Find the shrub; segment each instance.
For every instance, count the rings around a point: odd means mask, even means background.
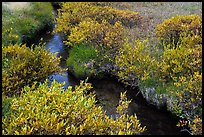
[[[164,47],[164,51],[162,57],[161,55],[162,60],[158,66],[158,73],[161,81],[168,83],[173,82],[174,86],[173,88],[167,86],[166,89],[169,95],[174,98],[173,104],[173,108],[167,108],[169,109],[178,116],[189,121],[191,129],[192,127],[192,133],[195,134],[199,133],[201,129],[198,121],[198,123],[193,122],[196,117],[201,117],[202,113],[202,91],[201,93],[202,85],[202,49],[201,51],[202,45],[202,40],[200,35],[190,34],[188,35],[186,34],[182,37],[180,37],[180,41],[173,47],[170,46],[170,44]],[[195,128],[198,127],[198,129]]]
[[[180,35],[181,35],[184,33],[190,34],[195,33],[193,34],[201,35],[202,33],[202,22],[201,18],[197,15],[178,15],[166,20],[162,23],[158,25],[157,25],[156,29],[156,33],[159,39],[160,39],[168,44],[172,43],[174,39],[174,44],[176,44],[179,40]]]
[[[151,53],[148,47],[147,42],[148,41],[140,42],[140,40],[136,40],[134,44],[134,45],[130,43],[125,43],[119,50],[119,52],[117,56],[116,57],[116,67],[117,65],[120,69],[117,74],[122,81],[123,82],[133,87],[136,87],[138,84],[138,79],[141,80],[145,80],[149,78],[152,74],[153,73],[156,62],[154,58],[152,56],[151,58]],[[132,85],[131,83],[132,80]]]
[[[17,44],[14,45],[11,45],[2,49],[3,53],[2,58],[2,60],[6,60],[3,66],[2,75],[2,90],[3,94],[10,96],[14,95],[15,94],[19,94],[20,91],[23,86],[31,84],[35,81],[39,81],[51,74],[55,72],[60,72],[60,68],[58,66],[60,59],[55,57],[56,56],[51,56],[51,53],[49,53],[43,48],[37,45],[34,49],[33,46],[31,49],[27,47],[24,45],[21,46]]]
[[[97,76],[102,75],[99,77],[103,77],[104,70],[100,68],[104,68],[105,64],[108,64],[113,63],[118,50],[124,42],[124,29],[121,24],[122,23],[117,22],[113,25],[110,25],[108,22],[104,21],[101,23],[99,23],[90,19],[85,19],[85,20],[79,23],[79,25],[71,29],[71,33],[68,37],[68,41],[67,44],[74,46],[81,43],[87,45],[91,45],[98,51],[97,55],[101,57],[98,61],[97,60],[95,64],[94,62],[95,68],[99,68],[96,74]],[[86,68],[80,67],[83,68],[81,72]],[[82,64],[81,64],[77,66],[82,66]],[[80,61],[75,61],[78,62]]]
[[[189,125],[192,130],[192,134],[195,135],[202,135],[202,117],[200,118],[201,117],[197,117],[189,124],[191,125]]]
[[[36,89],[27,86],[22,90],[26,93],[17,99],[12,99],[11,110],[12,114],[3,118],[2,121],[2,133],[10,135],[14,134],[27,135],[54,135],[58,134],[75,135],[82,135],[89,134],[93,135],[114,134],[138,134],[142,133],[146,128],[141,126],[135,114],[130,116],[125,113],[127,109],[129,102],[126,97],[125,93],[121,93],[121,99],[117,111],[120,117],[115,120],[113,118],[109,118],[103,110],[101,106],[96,106],[95,93],[86,94],[92,88],[90,83],[88,83],[81,81],[80,86],[75,86],[75,90],[73,91],[71,85],[65,90],[61,88],[62,84],[57,83],[56,81],[52,82],[51,87],[48,87],[46,80],[44,83],[39,85]]]
[[[70,29],[77,25],[86,18],[90,18],[100,23],[104,20],[112,24],[115,24],[115,22],[119,21],[123,23],[123,25],[132,26],[136,25],[137,23],[138,25],[141,20],[141,16],[136,12],[128,11],[129,10],[123,11],[121,11],[108,6],[100,6],[104,4],[102,4],[94,2],[93,3],[91,2],[67,2],[63,4],[62,9],[57,10],[59,11],[58,18],[56,18],[56,27],[55,31],[57,32],[61,32],[67,35],[69,35],[70,31]]]
[[[2,13],[2,43],[5,45],[13,44],[18,43],[27,42],[36,37],[36,33],[43,29],[44,27],[51,26],[54,20],[53,8],[49,2],[32,2],[25,6],[27,7],[19,8],[18,10],[14,10],[10,8],[8,3],[6,7],[4,3],[2,7],[3,8]],[[17,8],[18,6],[14,7]]]
[[[200,116],[202,113],[202,89],[201,91],[202,83],[202,73],[198,72],[194,72],[194,74],[187,77],[183,76],[180,76],[178,80],[174,82],[175,87],[177,88],[172,91],[171,89],[167,89],[173,94],[171,95],[176,95],[177,99],[179,100],[179,104],[176,104],[181,108],[174,111],[177,113],[181,116],[188,119],[188,120],[193,121],[193,120],[196,116]],[[183,111],[178,111],[181,110]]]
[[[72,49],[70,49],[69,53],[69,57],[67,59],[67,65],[71,68],[73,68],[72,72],[73,71],[76,77],[81,78],[92,77],[96,75],[95,61],[96,62],[97,62],[98,54],[97,55],[97,50],[92,46],[81,44],[77,44],[79,45],[75,45]]]
[[[139,87],[143,92],[146,91],[145,88],[153,88],[160,97],[162,93],[166,95],[160,99],[167,99],[166,103],[173,103],[171,104],[167,104],[168,109],[175,114],[183,119],[187,119],[190,124],[190,128],[192,128],[192,133],[199,134],[201,131],[200,127],[202,126],[200,121],[202,121],[201,117],[202,113],[202,91],[201,93],[202,85],[201,87],[202,81],[202,40],[201,36],[197,34],[193,34],[183,33],[183,36],[180,36],[179,40],[176,44],[172,42],[164,47],[163,53],[159,56],[156,57],[157,54],[150,52],[150,47],[143,42],[136,41],[135,45],[128,44],[124,44],[116,58],[116,65],[119,66],[118,76],[124,83],[132,86],[136,86],[139,82]],[[153,101],[154,96],[151,96],[150,100]],[[159,102],[159,98],[156,98],[155,102]],[[156,53],[156,50],[152,51]],[[145,95],[149,93],[143,93]],[[170,100],[173,98],[173,101]]]
[[[10,110],[11,105],[12,101],[14,98],[15,97],[8,97],[3,95],[2,98],[2,117],[9,116],[12,112]]]
[[[106,48],[113,48],[111,49],[117,48],[124,43],[124,30],[121,24],[122,23],[116,22],[113,26],[108,23],[109,22],[104,21],[101,23],[99,23],[90,19],[87,19],[79,23],[79,25],[71,29],[71,33],[68,37],[68,41],[73,44],[84,43],[89,43],[94,44],[97,46],[102,46],[100,47],[101,49],[103,45],[105,49]]]
[[[189,122],[185,122],[187,123],[179,126],[183,126],[187,124],[188,123],[192,133],[195,135],[196,134],[202,134],[202,89],[202,73],[198,72],[195,72],[194,74],[187,77],[183,76],[182,76],[177,79],[179,80],[174,82],[175,87],[173,90],[170,88],[166,89],[171,93],[171,95],[175,97],[177,101],[173,102],[174,103],[174,107],[170,110],[177,115],[182,119],[185,119]]]
[[[201,46],[202,41],[201,37],[197,35],[193,35],[193,36],[188,35],[188,36],[180,38],[180,42],[176,44],[176,48],[172,47],[171,48],[171,44],[168,44],[168,45],[164,47],[164,51],[162,57],[162,61],[158,64],[160,77],[163,81],[167,82],[172,80],[176,80],[178,77],[183,76],[187,76],[195,74],[193,73],[199,71],[201,71],[202,61],[202,49],[201,51],[202,46],[202,44]]]

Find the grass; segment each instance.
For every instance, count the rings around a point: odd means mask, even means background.
[[[151,45],[155,46],[158,42],[156,37],[155,28],[158,24],[162,23],[165,19],[168,19],[176,15],[185,15],[196,14],[202,17],[202,2],[114,2],[113,7],[118,9],[127,10],[127,9],[132,11],[139,12],[140,14],[143,18],[142,24],[139,26],[135,27],[131,29],[127,29],[127,30],[129,37],[133,39],[133,41],[138,38],[142,40],[144,40],[148,38]]]
[[[10,97],[2,96],[2,117],[10,115],[11,113],[10,109],[12,101],[14,97]]]
[[[45,27],[47,26],[51,26],[54,20],[54,16],[52,4],[48,2],[24,2],[23,1],[22,6],[20,2],[3,2],[2,7],[2,44],[8,46],[6,45],[17,43],[24,43],[30,41],[35,38],[37,33]]]
[[[67,59],[67,65],[72,68],[73,68],[74,73],[76,77],[81,78],[90,77],[95,75],[95,72],[94,63],[97,59],[97,50],[93,47],[88,45],[78,44],[80,45],[76,45],[70,50],[69,55],[69,57]]]

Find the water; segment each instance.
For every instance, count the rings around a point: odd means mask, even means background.
[[[114,79],[105,79],[101,80],[92,80],[88,82],[92,83],[93,88],[96,92],[96,96],[98,101],[97,105],[103,106],[103,109],[107,111],[107,115],[115,117],[116,115],[116,107],[117,107],[121,92],[127,91],[127,96],[129,100],[132,99],[132,101],[129,106],[128,110],[128,114],[131,115],[135,113],[140,121],[142,126],[147,126],[147,131],[143,134],[148,135],[180,135],[185,133],[183,132],[181,133],[179,129],[176,127],[177,121],[177,119],[170,114],[170,113],[163,109],[159,110],[155,107],[151,105],[148,104],[142,96],[141,93],[137,95],[138,91],[137,89],[134,90],[125,88],[122,84],[118,82]],[[49,36],[50,40],[48,39],[46,40],[47,44],[46,45],[46,49],[53,53],[58,52],[56,56],[62,56],[60,64],[61,69],[62,68],[66,68],[66,60],[68,56],[68,52],[66,48],[63,44],[62,39],[58,34],[53,35],[55,36]],[[54,79],[60,83],[65,82],[64,88],[66,89],[69,85],[73,86],[79,84],[79,80],[75,79],[73,76],[69,75],[67,71],[66,72],[59,74],[53,74],[48,77],[49,81],[49,86]]]

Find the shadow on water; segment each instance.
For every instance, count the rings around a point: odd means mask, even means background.
[[[141,94],[136,94],[138,93],[138,89],[132,90],[134,89],[129,89],[127,88],[122,84],[113,79],[103,79],[105,80],[94,81],[90,81],[96,92],[97,98],[99,102],[97,105],[103,106],[103,109],[106,110],[108,116],[109,115],[116,116],[116,108],[118,104],[121,92],[127,91],[127,96],[128,100],[132,100],[129,106],[128,110],[128,114],[131,115],[136,114],[141,123],[142,126],[146,126],[147,131],[146,131],[142,134],[147,135],[182,135],[186,134],[184,132],[180,132],[180,129],[176,127],[176,126],[178,119],[171,114],[171,113],[164,109],[162,109],[158,110],[155,106],[148,104]]]

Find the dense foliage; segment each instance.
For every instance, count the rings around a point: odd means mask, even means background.
[[[144,42],[136,41],[135,45],[128,43],[123,45],[119,52],[118,56],[116,58],[116,64],[121,69],[118,71],[118,75],[123,82],[133,87],[138,85],[140,89],[145,96],[147,93],[154,94],[159,94],[156,97],[156,101],[161,100],[164,104],[166,101],[168,109],[183,119],[186,118],[193,132],[191,133],[198,134],[202,131],[201,126],[202,116],[202,94],[201,90],[202,78],[202,33],[190,33],[184,29],[182,33],[181,31],[177,41],[168,41],[168,43],[162,43],[163,47],[152,48]],[[166,33],[167,35],[160,35],[167,39],[172,37],[177,35],[168,35],[170,33],[168,30],[176,31],[176,28],[172,27],[171,30],[169,26],[160,31]],[[171,19],[170,23],[176,24],[178,20],[172,21]],[[199,28],[194,31],[199,32],[201,28]],[[196,26],[190,28],[195,28],[197,25],[193,24]],[[160,53],[152,53],[154,52],[162,52]],[[152,91],[148,91],[150,87]],[[155,49],[152,51],[150,50]]]
[[[92,20],[89,18],[90,19],[86,19],[80,22],[79,25],[71,29],[71,33],[68,37],[69,44],[70,43],[75,43],[73,44],[84,43],[88,43],[95,44],[98,48],[100,45],[100,48],[106,48],[107,45],[107,48],[111,49],[119,47],[120,45],[124,43],[124,31],[123,27],[120,22],[117,22],[113,25],[110,24],[104,20],[103,19],[102,23],[98,23],[97,21]]]
[[[174,108],[171,108],[176,114],[182,118],[186,118],[190,124],[192,128],[194,134],[198,134],[203,131],[202,130],[201,125],[197,125],[197,124],[201,124],[201,122],[195,123],[196,119],[203,121],[202,120],[202,66],[202,41],[194,41],[194,37],[202,37],[195,35],[194,36],[190,36],[182,38],[181,39],[181,44],[178,44],[176,49],[166,49],[164,54],[163,57],[163,61],[160,65],[160,73],[159,73],[166,82],[170,79],[172,80],[174,84],[174,88],[167,88],[167,91],[171,93],[170,94],[171,96],[176,98],[177,101],[174,102]],[[197,44],[197,43],[201,43],[201,44]],[[197,128],[194,127],[196,126]]]
[[[140,40],[136,40],[134,44],[126,42],[120,49],[118,54],[116,57],[116,67],[117,65],[120,69],[117,74],[121,80],[123,82],[133,87],[139,86],[138,85],[138,79],[143,80],[148,79],[149,75],[151,75],[151,71],[153,70],[154,65],[156,62],[151,55],[150,51],[146,43],[147,43],[147,41],[141,42]]]
[[[100,6],[104,4],[103,3],[89,2],[67,2],[63,4],[61,9],[58,10],[59,14],[58,13],[58,18],[56,18],[57,27],[56,28],[56,32],[61,32],[65,34],[69,34],[70,29],[77,25],[86,18],[90,18],[100,23],[104,20],[105,20],[111,24],[115,24],[115,22],[119,21],[123,23],[123,25],[126,25],[133,26],[139,23],[141,20],[142,19],[139,13],[130,11],[128,10],[118,10],[113,8],[109,6]]]
[[[164,47],[164,51],[162,57],[162,61],[159,65],[159,74],[162,79],[167,82],[170,80],[172,80],[176,79],[181,76],[189,76],[195,74],[193,73],[198,71],[201,72],[202,60],[202,45],[199,43],[203,43],[202,42],[201,36],[197,35],[189,36],[191,35],[184,37],[183,37],[179,40],[182,41],[176,44],[176,48],[170,46],[170,44]]]
[[[202,19],[197,15],[178,15],[166,20],[162,23],[157,25],[156,30],[156,32],[157,36],[163,41],[168,43],[166,44],[172,43],[174,39],[174,44],[175,43],[177,43],[179,39],[180,35],[185,34],[190,34],[195,33],[193,34],[201,35],[202,31]]]
[[[187,125],[190,129],[192,134],[202,134],[202,19],[197,15],[175,16],[156,26],[156,33],[160,43],[154,46],[148,43],[148,40],[144,41],[137,40],[132,43],[126,36],[125,30],[131,30],[133,26],[141,24],[142,17],[136,12],[114,9],[109,2],[53,2],[52,4],[56,6],[60,6],[56,20],[55,32],[63,34],[65,44],[71,46],[68,58],[66,62],[77,78],[93,77],[106,70],[106,66],[110,71],[115,71],[120,81],[134,88],[138,87],[143,95],[150,103],[158,105],[167,105],[167,109],[181,118],[179,126]],[[93,135],[100,134],[140,134],[145,131],[145,127],[141,127],[140,123],[136,116],[129,116],[126,111],[130,102],[127,99],[125,93],[121,93],[121,98],[118,106],[116,110],[119,116],[114,119],[106,115],[100,106],[95,105],[96,101],[94,93],[90,92],[92,88],[90,83],[82,82],[74,88],[69,86],[67,90],[61,89],[62,85],[54,81],[50,87],[47,85],[47,81],[41,83],[48,75],[63,71],[58,67],[60,59],[45,50],[43,44],[29,48],[19,43],[26,42],[35,36],[36,32],[46,25],[51,25],[53,16],[52,7],[50,3],[44,3],[32,2],[29,6],[22,9],[12,10],[5,6],[2,7],[2,39],[3,43],[2,62],[2,91],[3,99],[2,128],[3,134],[49,134],[84,135],[89,134]]]
[[[58,10],[58,16],[56,19],[56,23],[55,32],[64,34],[64,42],[65,44],[73,47],[79,44],[83,44],[87,45],[94,46],[97,51],[97,56],[103,56],[100,61],[97,62],[97,67],[102,68],[100,72],[107,70],[111,70],[109,66],[113,66],[115,57],[117,53],[119,48],[124,44],[125,40],[125,31],[124,26],[133,26],[138,24],[142,19],[140,15],[136,12],[125,10],[118,10],[111,7],[111,3],[99,2],[73,2],[71,3],[67,2],[62,4],[62,8]],[[106,64],[110,64],[107,68]],[[85,75],[88,76],[90,75]]]
[[[2,91],[4,95],[11,96],[15,94],[15,95],[20,93],[22,87],[32,84],[35,81],[39,81],[51,74],[56,72],[60,72],[60,67],[59,69],[58,65],[60,61],[60,58],[56,58],[54,54],[52,57],[51,53],[48,53],[45,49],[40,46],[31,47],[31,48],[26,47],[26,45],[22,45],[14,44],[16,45],[5,46],[2,50],[2,64]]]
[[[57,134],[59,135],[63,134],[70,135],[81,135],[88,134],[95,135],[112,134],[116,135],[129,134],[138,134],[142,133],[145,129],[145,127],[141,127],[139,121],[135,115],[130,116],[126,113],[128,105],[131,102],[127,100],[125,93],[121,93],[121,99],[118,106],[117,111],[119,117],[115,120],[107,116],[105,111],[102,110],[102,107],[94,105],[96,102],[94,93],[86,93],[92,88],[90,83],[88,83],[81,81],[80,86],[75,86],[75,90],[73,91],[71,85],[67,90],[61,89],[62,85],[54,81],[50,87],[47,86],[47,81],[35,88],[35,84],[31,87],[28,86],[24,87],[23,92],[26,92],[21,97],[13,99],[11,103],[10,111],[12,112],[10,115],[4,116],[2,120],[2,124],[3,134],[28,135],[53,135]]]

